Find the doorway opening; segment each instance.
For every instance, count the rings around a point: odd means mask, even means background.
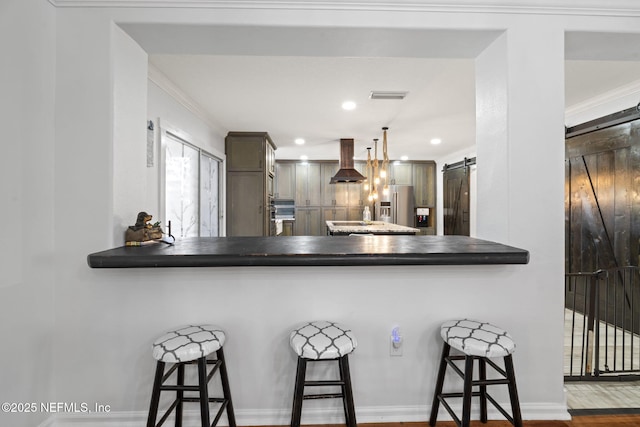
[[[638,264],[640,252],[640,122],[640,110],[633,108],[567,129],[566,141],[565,218],[565,380],[570,411],[574,414],[601,412],[640,412],[640,268]]]

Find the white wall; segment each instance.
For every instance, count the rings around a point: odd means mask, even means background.
[[[113,238],[116,243],[123,242],[126,227],[135,223],[138,212],[143,211],[153,212],[154,203],[157,199],[157,192],[148,186],[146,164],[146,120],[140,118],[147,116],[147,89],[143,83],[147,75],[147,54],[116,25],[111,28],[112,34],[111,44],[113,55],[112,67],[113,79],[113,181],[114,217]]]
[[[32,113],[44,127],[33,130],[24,115],[18,122],[32,132],[27,139],[34,144],[21,153],[46,153],[38,163],[47,179],[43,187],[19,167],[12,166],[13,176],[25,176],[29,199],[18,204],[28,242],[35,243],[37,233],[26,225],[41,220],[45,222],[43,246],[33,245],[22,259],[23,275],[39,285],[33,291],[12,287],[19,297],[9,308],[10,318],[31,322],[26,335],[3,326],[4,335],[32,350],[28,355],[2,356],[2,362],[23,359],[25,372],[53,357],[53,393],[51,377],[21,372],[15,398],[108,404],[112,411],[107,418],[94,417],[95,425],[144,425],[153,371],[150,344],[166,328],[191,322],[214,322],[224,326],[230,336],[226,348],[239,424],[287,424],[290,410],[295,363],[287,344],[287,333],[297,321],[325,317],[348,323],[356,331],[360,345],[351,361],[359,422],[426,420],[440,346],[436,331],[441,321],[457,316],[480,317],[507,327],[519,343],[515,359],[523,413],[526,418],[561,418],[567,416],[562,385],[563,213],[563,28],[632,32],[639,22],[633,19],[539,16],[427,12],[266,10],[57,8],[56,59],[52,56],[49,8],[38,7],[47,25],[28,37],[17,24],[9,27],[35,46],[36,59],[19,55],[23,62],[11,69],[15,77],[27,70],[30,83],[43,82],[43,91],[27,92],[23,110]],[[479,93],[497,95],[478,102],[478,236],[531,250],[531,264],[517,266],[289,268],[235,268],[94,270],[87,267],[86,254],[114,246],[118,219],[129,216],[115,191],[124,184],[114,179],[123,158],[117,134],[144,139],[145,116],[137,102],[132,107],[134,116],[118,122],[118,64],[126,64],[140,80],[130,81],[137,93],[147,84],[140,52],[116,31],[114,21],[231,24],[320,25],[425,27],[506,28],[506,32],[477,59]],[[303,420],[328,423],[341,420],[320,417],[339,413],[337,403],[319,402],[317,412],[306,410]],[[398,324],[405,338],[403,357],[388,357],[388,334]],[[56,425],[71,425],[80,419],[87,424],[94,414],[57,414]],[[51,316],[49,294],[54,280],[55,314]],[[138,177],[147,165],[142,161],[130,175]],[[55,124],[52,115],[53,77],[55,81]],[[23,100],[21,94],[13,90],[11,100]],[[540,163],[545,165],[545,174],[538,173]],[[55,329],[46,324],[55,318]],[[51,230],[55,241],[53,258]]]
[[[15,403],[50,401],[53,395],[52,351],[54,331],[53,298],[53,263],[54,209],[53,183],[55,142],[54,136],[55,30],[54,8],[49,3],[38,1],[8,0],[0,3],[0,94],[0,121],[2,132],[2,166],[0,170],[0,222],[2,229],[0,251],[0,336],[2,340],[0,379],[0,402]],[[32,413],[7,413],[1,411],[0,424],[19,427],[36,425],[49,415],[38,412]],[[73,240],[71,232],[66,238]]]
[[[351,324],[361,343],[352,363],[360,422],[380,420],[419,420],[427,418],[427,404],[432,392],[439,347],[436,328],[441,321],[455,316],[481,317],[510,328],[521,346],[516,359],[524,413],[527,418],[565,417],[561,374],[562,318],[562,157],[562,126],[563,116],[561,47],[550,56],[528,35],[538,30],[521,22],[515,41],[503,40],[494,53],[509,70],[498,74],[506,96],[495,114],[504,124],[499,146],[486,147],[482,155],[492,157],[506,149],[509,154],[500,158],[519,167],[501,167],[499,175],[486,168],[492,187],[479,189],[479,198],[505,197],[500,202],[508,209],[492,209],[491,221],[478,221],[478,235],[532,250],[532,263],[525,266],[375,268],[374,273],[362,268],[250,268],[142,270],[88,270],[83,260],[88,252],[109,247],[113,242],[98,236],[67,248],[66,260],[58,267],[57,311],[62,332],[56,336],[56,375],[70,377],[58,391],[60,400],[84,399],[109,404],[120,413],[143,414],[147,407],[153,369],[148,347],[155,336],[166,328],[194,321],[209,321],[222,324],[229,333],[230,374],[240,423],[287,424],[294,372],[294,359],[285,341],[288,329],[307,318],[329,317]],[[60,93],[62,115],[80,124],[97,116],[102,120],[91,127],[109,128],[109,118],[97,114],[110,99],[110,80],[90,65],[80,67],[64,54],[68,49],[101,69],[111,60],[102,52],[109,50],[111,39],[101,34],[111,29],[107,11],[59,10],[60,20],[59,73],[69,79],[92,81],[91,102],[75,92]],[[531,161],[542,160],[543,154],[528,151],[531,137],[560,146],[555,172],[534,184],[517,154],[525,151]],[[112,192],[112,170],[99,168],[98,172],[86,176],[96,190],[88,204],[95,205],[99,217],[110,211],[101,199],[101,191]],[[545,78],[556,94],[544,101],[540,97],[525,103],[518,87],[525,80]],[[515,65],[520,58],[515,56],[523,45],[558,65],[549,72]],[[406,340],[403,358],[388,357],[388,336],[393,325],[400,325]],[[551,196],[532,211],[520,204],[518,192],[535,193],[541,185]],[[518,117],[505,102],[512,102],[531,119],[550,124],[535,131],[521,125]],[[58,138],[70,147],[85,141],[82,125],[71,132],[59,132]],[[560,213],[541,219],[543,232],[514,226],[521,221],[531,221],[542,211]],[[307,23],[306,12],[272,13],[272,19]],[[76,335],[86,337],[82,358],[67,350]],[[90,145],[97,155],[110,143],[108,131]],[[90,49],[73,37],[79,26],[93,43]],[[85,379],[98,369],[102,387],[87,387]],[[57,217],[74,216],[81,226],[84,220],[61,204]],[[373,14],[370,23],[384,26],[390,16]],[[341,18],[356,25],[363,17],[348,12]],[[200,11],[198,18],[215,22],[221,18]],[[429,16],[422,25],[433,25],[443,17]],[[551,342],[550,350],[541,355],[536,349]],[[517,306],[523,295],[532,303],[524,307]],[[537,318],[539,311],[548,313],[540,327]],[[561,32],[555,31],[553,42],[562,41]],[[146,16],[160,16],[164,11],[146,12]],[[78,187],[78,182],[64,182],[67,186]],[[141,19],[128,11],[129,19]]]

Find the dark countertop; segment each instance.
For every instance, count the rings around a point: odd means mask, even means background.
[[[172,246],[162,243],[138,247],[119,247],[88,255],[87,262],[93,268],[187,267],[260,266],[342,266],[395,265],[467,265],[490,264],[527,264],[529,260],[529,251],[488,241],[462,236],[306,236],[182,238]]]

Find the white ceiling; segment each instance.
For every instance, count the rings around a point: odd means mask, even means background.
[[[475,136],[474,58],[500,33],[489,31],[459,31],[352,29],[330,29],[247,27],[219,27],[148,24],[122,26],[149,54],[149,62],[205,111],[210,121],[228,131],[268,131],[278,148],[277,159],[296,159],[303,153],[311,159],[338,159],[340,138],[355,138],[356,158],[366,158],[366,147],[373,145],[373,138],[382,138],[382,126],[389,126],[389,156],[395,160],[406,154],[411,159],[437,159],[473,145]],[[618,36],[574,33],[566,36],[566,103],[569,107],[640,79],[640,57],[638,51],[619,46],[638,46],[639,35]],[[402,101],[368,99],[371,90],[388,91],[408,91],[408,96]],[[343,111],[340,106],[345,99],[355,101],[358,107],[352,111]],[[428,142],[435,137],[442,139],[442,144],[435,146]],[[304,146],[294,145],[294,138],[305,138]]]
[[[296,159],[303,153],[311,159],[338,159],[339,150],[338,139],[355,138],[355,158],[366,158],[366,146],[374,147],[373,138],[380,138],[379,147],[381,151],[382,126],[388,126],[389,156],[394,160],[406,155],[413,159],[435,159],[455,147],[466,147],[474,144],[475,124],[474,65],[471,59],[366,58],[220,56],[151,56],[151,62],[191,97],[224,129],[242,131],[268,131],[278,148],[277,159]],[[409,91],[404,100],[373,100],[368,97],[372,90],[393,91]],[[344,111],[340,105],[348,99],[358,104],[356,110]],[[446,142],[436,147],[428,142],[436,136]],[[304,146],[296,146],[293,142],[298,137],[306,139]]]

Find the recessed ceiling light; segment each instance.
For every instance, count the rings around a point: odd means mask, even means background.
[[[295,144],[299,145],[303,145],[305,142],[306,141],[302,138],[297,138],[294,140]]]
[[[308,160],[308,156],[306,155],[301,155],[300,158],[300,160],[304,160],[302,161]]]
[[[352,101],[346,101],[342,103],[342,107],[343,109],[348,111],[353,110],[356,108],[356,103]]]
[[[439,138],[434,138],[430,140],[431,144],[436,145],[440,144],[443,141]]]
[[[408,160],[408,156],[404,155],[399,158],[403,161],[407,161]]]

